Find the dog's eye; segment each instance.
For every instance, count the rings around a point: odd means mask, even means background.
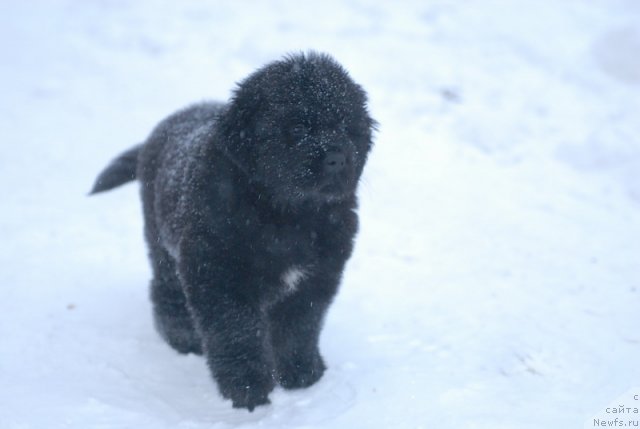
[[[355,122],[355,123],[348,124],[346,127],[346,132],[351,136],[357,138],[364,137],[368,135],[369,133],[369,128],[364,124],[359,122]]]
[[[297,138],[302,138],[306,136],[307,132],[307,127],[303,124],[296,124],[290,129],[290,133],[292,137]]]

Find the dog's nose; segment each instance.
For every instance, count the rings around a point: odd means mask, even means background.
[[[345,155],[341,152],[337,151],[330,151],[325,155],[324,164],[324,169],[325,173],[330,174],[334,174],[338,173],[343,170],[346,164],[346,159]]]

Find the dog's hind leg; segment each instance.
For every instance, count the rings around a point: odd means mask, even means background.
[[[153,268],[153,278],[151,282],[151,299],[153,304],[154,322],[157,330],[164,340],[180,353],[189,353],[202,354],[201,340],[195,330],[192,319],[187,307],[186,299],[176,272],[174,259],[157,244],[151,247],[151,260]]]

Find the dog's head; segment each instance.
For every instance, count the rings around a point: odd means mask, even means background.
[[[265,188],[278,203],[295,203],[311,199],[319,202],[342,200],[353,196],[372,144],[372,132],[376,124],[367,111],[367,97],[362,88],[353,81],[345,70],[328,55],[312,53],[291,56],[268,65],[251,75],[239,85],[227,109],[220,117],[219,128],[226,151],[242,169],[248,173],[252,181]]]

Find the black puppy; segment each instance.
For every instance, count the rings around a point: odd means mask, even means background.
[[[276,382],[287,388],[303,388],[316,382],[326,369],[317,347],[323,317],[337,290],[357,230],[356,187],[372,144],[372,131],[375,125],[367,110],[365,93],[330,56],[312,53],[291,56],[263,67],[239,84],[229,104],[202,103],[177,112],[160,123],[144,143],[122,154],[99,176],[91,193],[101,192],[135,179],[140,179],[146,234],[153,272],[151,291],[156,327],[164,339],[179,352],[204,354],[223,395],[233,401],[233,406],[252,409],[266,402]]]

